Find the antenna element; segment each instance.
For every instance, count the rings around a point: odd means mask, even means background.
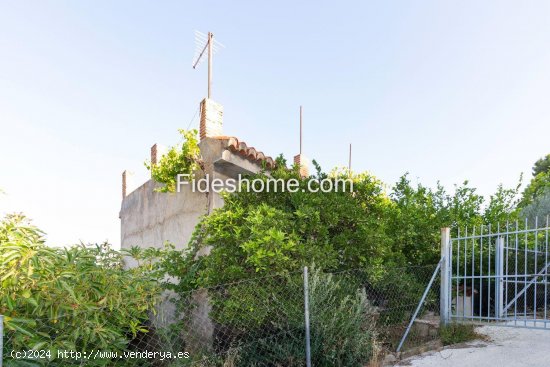
[[[224,45],[214,40],[213,33],[209,32],[206,36],[203,32],[195,31],[195,38],[196,46],[195,55],[192,66],[195,70],[200,63],[204,59],[203,56],[206,51],[208,51],[208,98],[211,99],[212,72],[212,66],[213,62],[212,58],[214,53],[215,53],[221,48],[225,48]]]

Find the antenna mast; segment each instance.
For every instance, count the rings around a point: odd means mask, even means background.
[[[350,176],[351,174],[351,167],[352,151],[352,145],[350,142],[349,147],[349,152],[348,169]]]
[[[212,95],[212,77],[213,55],[219,48],[225,48],[225,46],[218,42],[214,40],[214,36],[212,32],[210,32],[206,35],[198,31],[195,31],[195,35],[196,47],[195,57],[193,63],[193,67],[195,70],[203,59],[204,52],[208,52],[208,92],[207,96],[209,100]]]
[[[303,108],[304,107],[300,106],[300,146],[299,153],[301,156],[302,152],[302,126],[303,122],[302,118],[303,112]]]
[[[208,43],[207,41],[208,49],[208,92],[207,96],[210,100],[211,95],[211,91],[212,71],[212,64],[213,60],[212,55],[212,47],[213,35],[210,31],[208,34]]]

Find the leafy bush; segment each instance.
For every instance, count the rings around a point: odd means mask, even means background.
[[[191,263],[196,265],[193,274],[196,286],[205,287],[268,274],[298,271],[302,266],[314,262],[327,271],[359,267],[380,268],[383,262],[391,262],[395,257],[392,253],[390,239],[386,232],[386,213],[391,203],[384,193],[380,181],[367,174],[353,176],[354,192],[333,192],[320,194],[307,190],[307,179],[301,179],[296,171],[281,169],[271,173],[272,177],[283,180],[296,179],[301,187],[295,192],[243,192],[224,196],[224,206],[202,220],[191,243],[191,250],[187,257],[188,261],[182,264],[182,268],[170,275],[178,276]],[[319,177],[335,180],[342,177],[324,175]],[[208,256],[197,258],[198,253],[209,252]],[[265,175],[260,174],[254,178],[266,179]]]
[[[318,269],[313,269],[310,279],[310,297],[312,353],[315,357],[315,365],[322,366],[361,366],[366,364],[373,355],[376,341],[375,309],[368,300],[364,288],[358,287],[355,280],[340,275],[324,274]]]
[[[170,147],[168,151],[162,156],[157,164],[153,164],[145,161],[145,165],[151,172],[152,179],[165,185],[155,190],[161,192],[176,192],[177,174],[187,174],[191,177],[196,170],[200,167],[200,150],[198,144],[197,133],[196,129],[187,131],[180,128],[179,132],[183,138],[183,143]]]
[[[518,219],[517,198],[520,185],[508,190],[500,184],[495,193],[487,201],[477,193],[475,188],[470,187],[468,181],[455,187],[455,191],[452,196],[439,184],[433,189],[420,185],[412,186],[406,174],[394,186],[390,195],[392,202],[391,210],[386,213],[386,219],[388,223],[388,235],[391,239],[394,252],[401,255],[410,266],[432,265],[438,262],[440,257],[440,229],[444,227],[451,227],[453,234],[459,229],[475,226],[502,223]]]
[[[105,245],[93,247],[77,246],[63,249],[44,246],[43,233],[33,226],[22,215],[9,215],[0,222],[0,314],[4,314],[7,346],[14,350],[31,349],[49,350],[54,358],[59,350],[73,350],[80,351],[94,349],[121,351],[127,349],[129,341],[138,334],[147,332],[146,322],[159,293],[159,288],[155,281],[138,268],[128,271],[123,269],[122,256]]]
[[[305,366],[305,334],[303,293],[301,279],[294,277],[287,277],[284,283],[280,277],[272,283],[280,283],[280,288],[272,287],[266,288],[273,299],[269,300],[258,296],[258,289],[247,282],[241,283],[235,288],[225,292],[210,292],[213,302],[213,310],[211,315],[219,330],[223,330],[223,339],[227,356],[244,366],[263,365]],[[374,310],[356,281],[348,278],[324,273],[317,269],[312,269],[309,279],[311,353],[313,357],[313,364],[317,366],[361,366],[368,362],[373,354],[376,336],[375,331]],[[266,280],[262,280],[262,287],[266,286]]]

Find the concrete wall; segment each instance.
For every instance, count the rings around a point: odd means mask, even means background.
[[[207,194],[192,192],[189,186],[183,187],[180,193],[163,193],[155,192],[154,188],[161,186],[151,179],[137,189],[129,194],[123,199],[120,212],[121,228],[121,248],[128,248],[135,246],[161,248],[167,240],[175,245],[180,250],[186,247],[196,225],[202,216],[208,212],[208,199]]]

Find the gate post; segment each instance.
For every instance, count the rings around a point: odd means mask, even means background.
[[[445,325],[449,323],[449,302],[450,288],[451,282],[449,277],[450,275],[450,228],[441,228],[441,272],[440,295],[440,313],[441,323]]]
[[[504,281],[503,277],[504,269],[504,237],[498,236],[496,242],[496,254],[495,252],[496,262],[495,266],[496,268],[495,291],[495,317],[500,319],[503,315],[504,303]]]

